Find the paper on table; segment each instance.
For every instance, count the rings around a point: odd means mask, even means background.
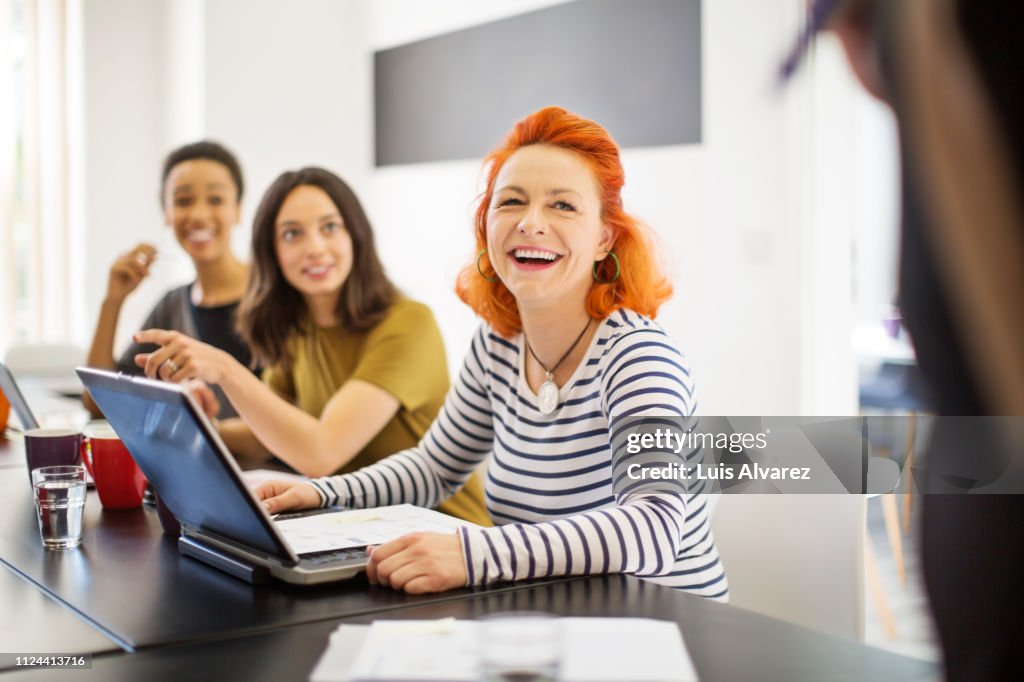
[[[327,647],[310,676],[310,682],[336,682],[350,679],[349,672],[352,665],[361,650],[370,630],[370,626],[362,625],[341,625],[330,635]]]
[[[458,527],[472,524],[429,509],[404,504],[363,510],[343,511],[276,521],[276,525],[296,553],[301,554],[381,544],[413,532],[428,532],[453,533]]]
[[[568,682],[623,682],[633,680],[644,680],[650,682],[692,682],[698,678],[678,627],[674,622],[637,618],[562,618],[563,657],[559,677]]]
[[[473,682],[478,679],[475,649],[474,622],[448,618],[435,621],[380,621],[373,623],[360,651],[349,671],[349,680],[396,680],[413,679],[426,682]]]
[[[350,682],[358,680],[390,680],[397,682],[471,681],[478,679],[476,622],[442,619],[435,621],[376,621],[370,626],[341,625],[331,636],[328,647],[311,676],[312,682]],[[563,650],[558,678],[564,682],[631,682],[635,680],[654,682],[693,682],[698,678],[677,626],[674,622],[627,618],[562,618],[561,623]]]

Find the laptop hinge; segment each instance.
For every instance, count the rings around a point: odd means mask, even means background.
[[[270,573],[267,567],[251,564],[211,546],[194,537],[190,537],[183,534],[179,537],[178,546],[180,553],[198,560],[251,584],[262,584],[269,581]]]

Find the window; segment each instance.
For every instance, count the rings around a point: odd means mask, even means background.
[[[9,38],[5,43],[9,48],[5,90],[11,93],[12,106],[8,110],[4,146],[8,148],[4,161],[6,167],[4,192],[6,196],[5,217],[2,225],[7,232],[4,236],[4,257],[5,285],[8,292],[6,306],[7,334],[13,336],[7,342],[23,341],[31,325],[28,301],[28,269],[29,231],[26,205],[25,148],[26,57],[27,43],[25,32],[25,0],[14,0],[10,5]]]
[[[69,103],[72,99],[68,73],[74,73],[69,59],[68,38],[80,14],[79,0],[8,0],[0,4],[0,91],[5,105],[0,108],[0,321],[0,351],[16,343],[66,340],[69,335],[70,303],[75,296],[70,265],[72,248],[69,191],[71,120]]]

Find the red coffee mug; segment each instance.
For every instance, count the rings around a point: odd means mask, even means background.
[[[94,426],[86,428],[82,438],[81,449],[82,459],[90,475],[93,479],[103,507],[107,509],[127,509],[136,508],[141,505],[147,483],[146,478],[122,442],[109,426]]]

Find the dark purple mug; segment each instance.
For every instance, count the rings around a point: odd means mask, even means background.
[[[33,470],[43,467],[54,466],[70,466],[82,464],[80,451],[81,437],[80,431],[72,429],[46,428],[39,428],[26,431],[24,435],[26,457],[30,482]]]

